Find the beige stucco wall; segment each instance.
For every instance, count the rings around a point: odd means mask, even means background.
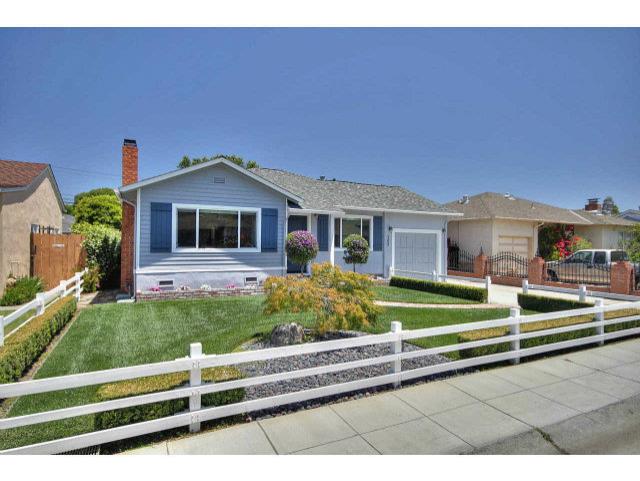
[[[28,189],[21,191],[3,193],[1,198],[0,215],[0,250],[2,254],[0,258],[0,295],[4,290],[6,279],[11,271],[15,277],[30,275],[30,238],[31,224],[36,224],[58,228],[61,232],[62,222],[62,210],[57,198],[50,176],[45,176]]]
[[[492,220],[480,220],[450,221],[448,229],[449,237],[451,241],[457,243],[460,248],[468,251],[474,254],[478,253],[481,246],[484,253],[489,256],[497,253],[499,249],[499,236],[508,236],[527,237],[530,239],[529,244],[529,257],[533,257],[537,250],[538,240],[538,223],[526,221],[494,219]]]
[[[624,246],[623,241],[629,237],[628,233],[630,229],[620,226],[582,226],[576,225],[574,230],[576,234],[589,240],[592,244],[593,248],[604,249],[617,249]]]

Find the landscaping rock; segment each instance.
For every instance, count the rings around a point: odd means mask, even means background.
[[[270,336],[270,342],[271,346],[275,347],[299,344],[303,342],[304,334],[304,328],[300,325],[296,323],[289,323],[276,326],[273,329]]]

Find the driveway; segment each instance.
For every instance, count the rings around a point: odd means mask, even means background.
[[[637,412],[640,392],[640,338],[512,366],[494,369],[411,386],[355,400],[347,401],[169,441],[129,452],[133,454],[454,454],[480,452],[521,452],[541,453],[630,451],[640,455],[640,446],[637,435],[640,429]],[[619,432],[623,437],[635,435],[636,441],[625,443],[617,438]],[[635,415],[634,425],[624,421]]]

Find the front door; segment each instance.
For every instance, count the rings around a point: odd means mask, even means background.
[[[307,216],[296,215],[288,216],[287,233],[300,230],[308,230],[308,226],[307,222],[308,220]],[[301,266],[292,262],[287,258],[287,273],[301,273]]]

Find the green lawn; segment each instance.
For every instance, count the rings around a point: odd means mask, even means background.
[[[183,301],[151,302],[136,304],[111,304],[97,305],[84,310],[38,372],[36,378],[40,378],[168,360],[187,355],[190,342],[202,342],[204,354],[230,352],[249,339],[269,332],[275,324],[296,321],[311,326],[310,316],[297,314],[263,316],[262,311],[262,296]],[[472,309],[466,310],[444,309],[387,308],[380,317],[379,322],[371,331],[377,333],[389,331],[391,321],[401,320],[404,330],[476,321],[508,316],[508,309]],[[93,427],[93,415],[0,432],[0,449],[38,442],[91,431]],[[10,417],[94,402],[98,386],[23,397],[18,400],[10,411]],[[456,335],[416,341],[422,346],[434,346],[456,342]]]
[[[475,301],[449,296],[421,291],[390,286],[374,286],[373,290],[376,299],[384,301],[389,301],[411,303],[436,304],[471,304],[476,303]]]

